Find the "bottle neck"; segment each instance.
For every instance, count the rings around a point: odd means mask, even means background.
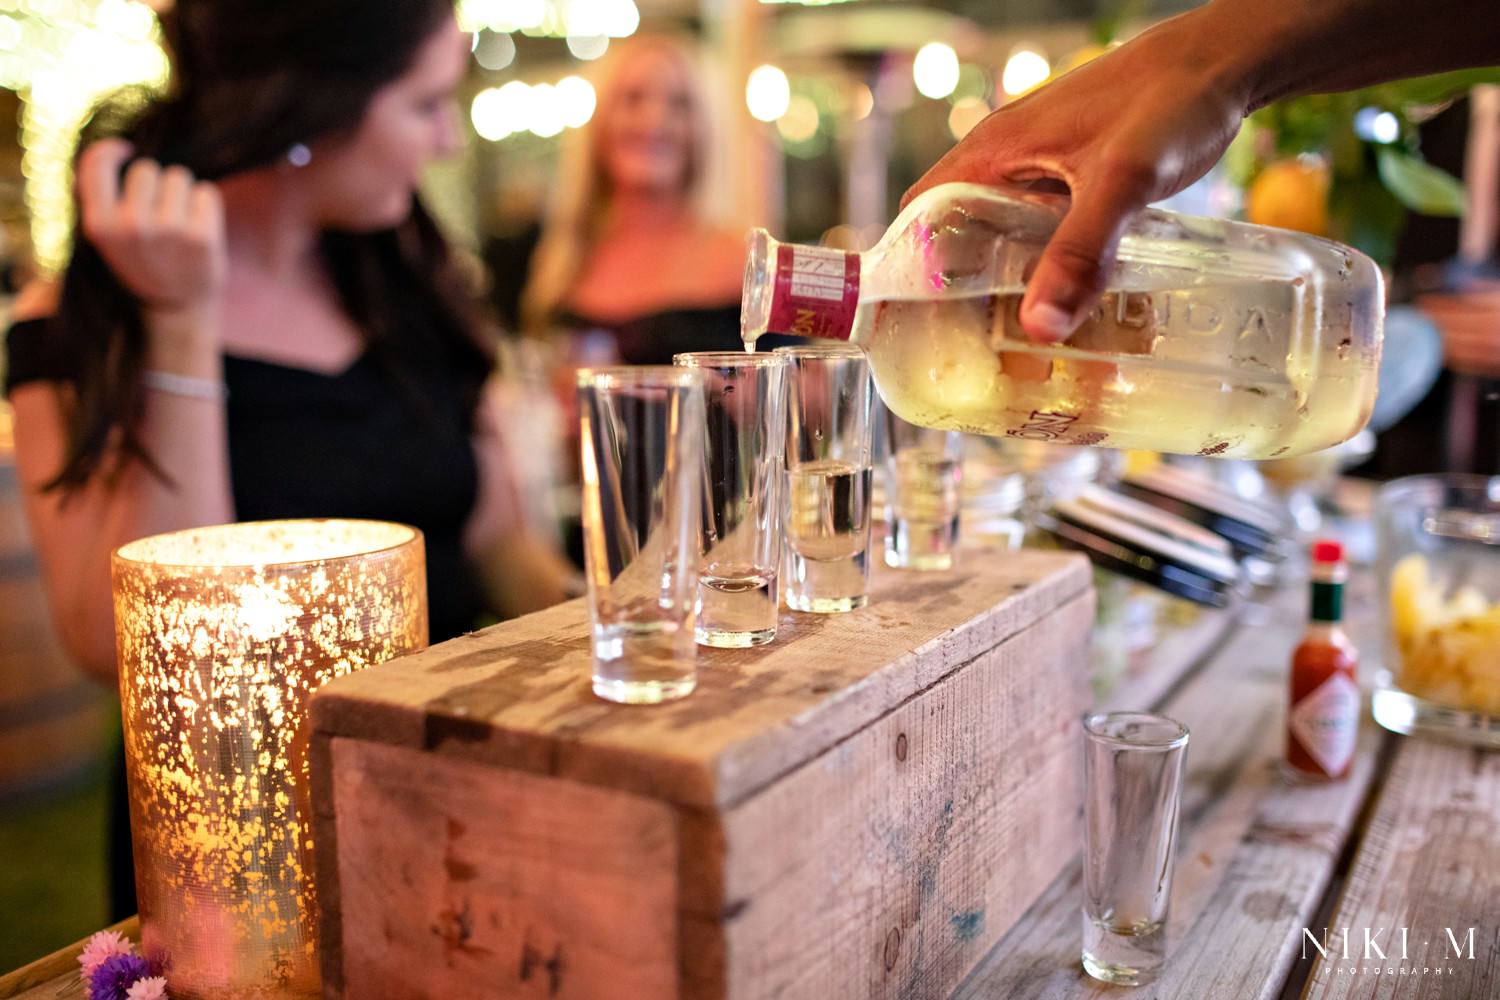
[[[772,239],[762,230],[752,235],[742,308],[742,337],[748,345],[764,333],[769,332],[824,339],[849,340],[854,330],[860,284],[860,254],[836,249],[782,244]]]
[[[1342,619],[1343,589],[1344,585],[1341,580],[1316,580],[1312,581],[1309,619],[1312,624],[1338,624]]]

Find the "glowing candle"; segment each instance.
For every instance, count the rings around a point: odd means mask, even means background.
[[[131,822],[144,954],[167,960],[171,995],[181,1000],[319,996],[307,752],[310,694],[328,680],[426,646],[428,637],[423,536],[406,525],[353,520],[247,522],[158,535],[123,545],[113,556],[113,583]]]

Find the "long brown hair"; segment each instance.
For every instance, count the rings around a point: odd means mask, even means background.
[[[162,19],[173,62],[173,84],[168,96],[151,104],[125,134],[139,155],[186,167],[201,179],[212,180],[273,163],[295,145],[357,127],[374,92],[408,70],[419,48],[452,14],[452,0],[302,0],[293,4],[246,0],[178,0]],[[59,306],[49,325],[49,351],[67,359],[76,374],[74,399],[67,409],[67,446],[62,468],[47,488],[77,489],[96,475],[113,447],[124,461],[139,460],[160,474],[140,439],[146,338],[139,302],[120,282],[80,230],[63,280]],[[409,331],[474,362],[476,375],[468,404],[476,404],[482,375],[493,359],[447,243],[429,214],[415,198],[409,218],[393,229],[368,234],[326,232],[320,248],[343,306],[360,330],[373,357],[399,376],[397,331]]]

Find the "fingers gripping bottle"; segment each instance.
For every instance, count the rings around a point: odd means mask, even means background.
[[[1025,281],[1068,204],[1057,196],[964,184],[930,188],[903,211],[877,245],[865,253],[781,244],[761,229],[751,232],[740,322],[748,350],[765,331],[852,341],[866,350],[881,398],[902,419],[925,426],[1048,442],[1243,458],[1281,457],[1327,448],[1356,434],[1369,419],[1375,397],[1384,307],[1381,273],[1367,257],[1339,243],[1288,231],[1145,209],[1124,235],[1103,302],[1068,341],[1054,346],[1031,343],[1017,318]]]

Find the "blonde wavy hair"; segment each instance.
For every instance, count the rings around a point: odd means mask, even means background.
[[[685,80],[690,109],[689,152],[684,182],[686,196],[697,217],[708,222],[717,221],[727,187],[720,147],[713,134],[709,92],[693,43],[671,34],[644,34],[613,44],[591,77],[597,97],[596,111],[589,123],[569,135],[562,148],[558,176],[522,294],[520,311],[522,331],[532,335],[546,334],[555,314],[569,293],[601,231],[614,191],[606,168],[603,129],[618,98],[619,78],[630,61],[649,51],[665,53],[677,63]]]

